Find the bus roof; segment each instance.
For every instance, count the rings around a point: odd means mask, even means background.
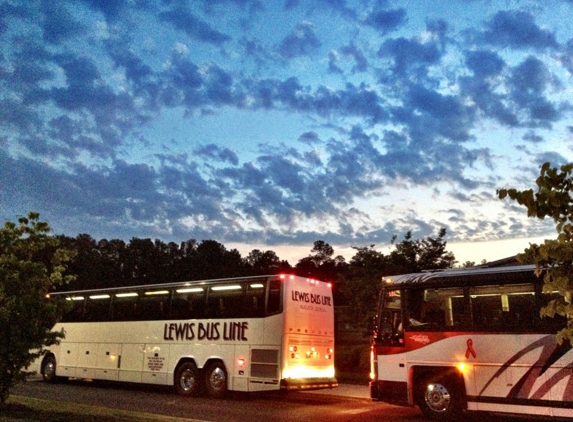
[[[477,267],[457,268],[422,272],[390,276],[383,276],[382,281],[387,284],[413,284],[433,282],[456,282],[466,279],[479,278],[488,279],[501,276],[509,277],[510,275],[517,276],[522,275],[528,277],[534,277],[535,265],[515,265],[517,266],[496,267],[492,268],[481,266]]]

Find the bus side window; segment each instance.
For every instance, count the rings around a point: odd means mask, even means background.
[[[237,284],[213,286],[209,289],[207,300],[207,317],[212,318],[240,318],[245,317],[245,309],[246,307],[244,291],[244,286],[237,283]]]
[[[181,295],[176,295],[173,299],[171,306],[170,313],[170,317],[174,319],[191,319],[190,303],[185,296]]]
[[[112,305],[112,320],[117,321],[134,321],[138,319],[137,312],[137,308],[138,296],[128,296],[122,297],[122,294],[120,294],[115,296]]]
[[[141,298],[139,304],[139,309],[138,311],[140,320],[162,320],[170,318],[168,313],[169,307],[170,295],[168,291],[151,291],[149,292],[145,292]]]
[[[432,330],[449,331],[457,329],[462,325],[465,316],[464,295],[463,288],[459,287],[447,287],[443,288],[426,288],[428,289],[415,288],[408,290],[407,300],[408,306],[408,326],[409,330],[417,331]]]
[[[267,301],[266,314],[269,315],[276,314],[282,312],[282,293],[283,283],[280,279],[276,278],[277,279],[271,279],[268,283],[268,294]]]
[[[88,297],[85,307],[85,320],[89,322],[110,321],[111,303],[111,299],[110,295],[93,295]]]
[[[65,299],[71,302],[69,310],[65,313],[62,319],[62,322],[82,322],[84,318],[85,297],[69,297]]]
[[[531,330],[534,325],[533,317],[535,306],[535,296],[532,284],[507,284],[503,285],[479,286],[470,288],[471,305],[474,328],[478,330],[487,331],[518,332]]]
[[[170,317],[174,319],[195,319],[204,317],[205,311],[205,297],[204,288],[200,287],[185,287],[174,291],[170,311]]]
[[[265,288],[264,284],[260,283],[248,283],[247,287],[246,296],[245,309],[246,313],[245,317],[259,317],[263,316],[264,306],[264,296]]]

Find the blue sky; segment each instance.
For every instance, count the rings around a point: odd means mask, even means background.
[[[523,250],[530,241],[555,236],[551,223],[527,219],[525,209],[496,198],[496,188],[532,188],[542,162],[558,165],[573,161],[572,135],[573,1],[353,1],[337,0],[303,1],[210,0],[206,1],[136,0],[121,2],[95,0],[0,1],[0,219],[12,221],[34,209],[61,235],[91,234],[94,238],[157,238],[167,241],[214,239],[245,254],[254,248],[274,250],[293,264],[309,253],[314,240],[324,240],[350,258],[353,246],[374,245],[387,252],[393,234],[401,238],[410,229],[416,239],[437,234],[440,227],[447,227],[447,243],[460,262],[500,259]]]

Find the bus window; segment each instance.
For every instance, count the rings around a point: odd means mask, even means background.
[[[65,313],[62,319],[62,322],[81,322],[84,318],[85,296],[74,295],[76,296],[70,296],[65,299],[72,302],[72,304],[68,312]]]
[[[268,283],[268,294],[266,314],[271,315],[276,314],[282,312],[282,283],[281,279],[277,278],[271,278]]]
[[[174,319],[191,319],[204,317],[205,305],[205,287],[195,286],[193,287],[183,287],[175,290],[171,306],[170,316]]]
[[[466,324],[467,319],[463,288],[459,287],[446,287],[442,288],[426,288],[412,289],[408,290],[407,322],[408,329],[412,331],[423,330],[436,330],[436,329],[449,331],[456,330]]]
[[[533,318],[535,306],[535,298],[533,284],[517,284],[515,285],[506,285],[478,286],[470,288],[471,306],[473,317],[474,328],[477,330],[490,331],[520,331],[532,329],[534,324]]]
[[[168,290],[153,290],[149,291],[145,291],[140,299],[139,306],[139,320],[163,320],[169,318],[168,311],[169,307],[170,293]]]
[[[207,318],[240,318],[245,316],[245,307],[244,285],[238,283],[210,286],[207,299]]]
[[[245,311],[246,317],[259,317],[263,316],[264,312],[264,302],[265,284],[259,282],[254,283],[248,283],[246,287],[247,288],[246,292]]]
[[[94,294],[89,296],[88,297],[85,306],[85,311],[86,317],[88,321],[109,321],[110,312],[111,296],[108,294]]]
[[[400,290],[386,290],[383,297],[382,308],[379,318],[378,330],[376,334],[376,337],[379,342],[395,344],[403,344],[402,302]]]
[[[138,293],[132,292],[126,292],[122,293],[116,293],[112,305],[112,320],[117,321],[130,321],[137,320],[137,306],[139,297]]]

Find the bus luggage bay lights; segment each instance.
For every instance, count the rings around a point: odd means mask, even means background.
[[[508,266],[510,267],[457,269],[384,277],[371,351],[371,373],[370,394],[372,399],[410,405],[418,405],[426,416],[439,420],[454,420],[463,410],[569,418],[573,418],[573,353],[570,343],[559,345],[556,340],[556,333],[567,324],[565,318],[560,316],[540,318],[539,309],[558,296],[556,292],[543,292],[543,280],[534,275],[534,266]]]
[[[48,353],[36,364],[46,382],[58,377],[113,380],[119,381],[171,385],[182,395],[194,395],[204,391],[213,396],[223,396],[227,390],[248,391],[331,388],[338,386],[334,372],[334,318],[331,285],[326,283],[294,276],[259,276],[244,278],[224,279],[86,291],[51,293],[51,300],[70,300],[73,308],[53,330],[64,330],[65,337],[59,346],[50,347]]]

